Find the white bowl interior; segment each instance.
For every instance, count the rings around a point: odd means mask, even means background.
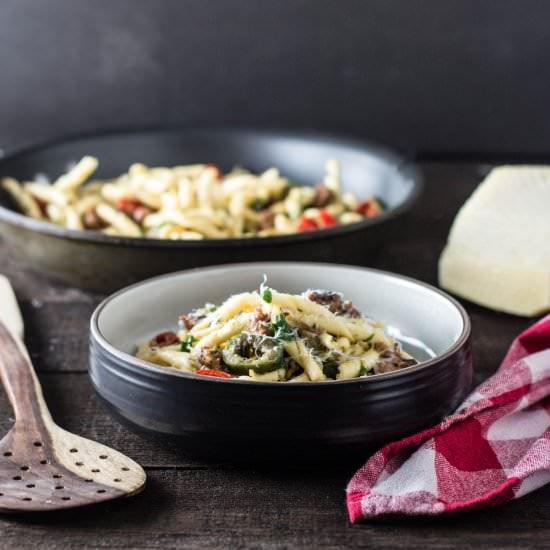
[[[98,316],[98,327],[101,334],[113,347],[132,355],[138,343],[145,341],[161,331],[176,329],[178,316],[208,302],[219,304],[231,294],[258,289],[265,273],[269,286],[283,292],[300,293],[308,289],[328,289],[342,292],[358,309],[372,318],[384,322],[391,334],[401,340],[406,350],[421,361],[444,353],[457,342],[464,330],[464,320],[460,311],[452,301],[430,287],[386,273],[349,266],[307,263],[253,263],[218,267],[181,272],[149,280],[122,291],[107,302]]]

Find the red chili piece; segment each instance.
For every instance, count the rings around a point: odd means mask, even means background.
[[[216,165],[211,163],[206,165],[206,168],[209,168],[215,170],[216,174],[216,179],[218,180],[222,180],[223,178],[223,173],[219,167]]]
[[[364,216],[368,217],[372,217],[376,215],[381,211],[377,203],[372,199],[368,199],[359,203],[355,209],[356,212]]]
[[[315,230],[318,229],[318,225],[315,221],[311,219],[306,217],[302,217],[298,222],[297,227],[298,231],[302,232],[307,231]]]
[[[139,201],[134,199],[128,198],[122,198],[117,199],[116,204],[117,209],[122,211],[127,214],[132,215],[137,208],[143,207],[143,204]]]
[[[208,376],[224,378],[231,378],[231,375],[225,372],[212,369],[205,368],[201,368],[201,369],[197,371],[197,374]]]
[[[171,345],[177,343],[179,340],[177,336],[174,332],[168,331],[167,332],[163,332],[154,337],[151,343],[156,346],[163,347]]]
[[[325,227],[331,227],[337,225],[337,221],[335,217],[327,210],[326,209],[322,209],[319,213],[322,222]]]

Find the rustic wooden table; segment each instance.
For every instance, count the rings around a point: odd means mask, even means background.
[[[396,520],[351,526],[346,515],[344,488],[353,472],[343,468],[313,473],[261,470],[200,462],[182,452],[141,439],[111,419],[96,400],[87,375],[88,319],[101,296],[59,286],[25,272],[0,244],[0,271],[11,277],[22,307],[27,331],[26,340],[55,420],[67,429],[119,449],[141,463],[147,471],[149,481],[145,492],[131,499],[66,513],[24,517],[6,516],[0,518],[0,548],[73,548],[77,547],[186,548],[344,548],[348,547],[413,548],[550,548],[550,487],[545,487],[524,498],[490,510],[434,520]],[[491,166],[464,162],[424,162],[422,166],[427,184],[423,198],[403,224],[402,239],[388,245],[369,265],[436,283],[437,258],[444,244],[453,215]],[[495,371],[513,338],[532,321],[496,313],[465,303],[472,320],[477,384]],[[2,433],[6,431],[14,418],[3,394],[0,403],[0,421]]]

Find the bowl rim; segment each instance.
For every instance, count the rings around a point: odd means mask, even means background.
[[[349,234],[390,220],[409,210],[422,192],[423,182],[420,171],[416,165],[389,148],[357,138],[312,130],[281,128],[272,128],[228,126],[159,126],[153,127],[106,130],[72,134],[19,149],[0,157],[0,170],[5,162],[16,160],[27,155],[46,151],[51,148],[76,142],[103,138],[176,133],[206,133],[235,135],[244,134],[253,137],[270,137],[293,138],[315,142],[319,144],[332,143],[351,149],[360,150],[368,149],[384,162],[395,166],[401,176],[411,181],[412,186],[409,194],[401,204],[373,217],[349,224],[299,233],[261,237],[227,238],[195,240],[176,240],[113,236],[93,231],[73,230],[44,221],[31,218],[21,213],[10,209],[0,203],[0,221],[39,233],[69,240],[109,245],[114,244],[131,247],[176,248],[190,249],[199,248],[215,248],[221,245],[230,247],[255,246],[261,243],[268,245],[283,245],[290,242],[302,242]]]
[[[169,377],[173,376],[194,381],[208,383],[224,383],[268,387],[314,387],[318,386],[372,383],[387,379],[406,376],[412,373],[427,369],[449,358],[459,351],[469,342],[471,335],[471,321],[464,307],[452,296],[432,285],[407,276],[379,269],[348,264],[321,262],[250,262],[234,263],[188,269],[164,274],[146,279],[123,288],[107,297],[95,308],[90,320],[90,340],[124,363],[125,367],[156,374]],[[183,275],[208,271],[222,271],[234,268],[243,268],[262,265],[267,269],[271,266],[299,266],[304,268],[323,267],[335,267],[369,272],[397,279],[412,286],[420,286],[440,296],[455,308],[462,320],[462,331],[454,343],[443,353],[412,366],[393,372],[371,375],[366,377],[340,380],[310,381],[286,383],[270,381],[259,381],[235,378],[222,378],[202,376],[153,364],[118,349],[105,338],[99,327],[99,319],[106,306],[117,297],[140,286]]]

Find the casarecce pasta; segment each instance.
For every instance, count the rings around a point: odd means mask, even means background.
[[[139,163],[131,165],[126,173],[109,180],[90,179],[100,163],[93,156],[85,156],[77,164],[51,184],[43,181],[20,182],[13,178],[3,178],[2,185],[13,198],[23,213],[31,217],[60,225],[72,230],[92,230],[119,236],[179,240],[219,239],[258,236],[262,237],[295,233],[357,222],[380,213],[383,207],[376,198],[370,197],[360,201],[354,194],[342,191],[339,163],[334,160],[327,161],[325,178],[314,186],[294,185],[275,168],[270,168],[258,175],[237,167],[224,175],[217,166],[210,164],[199,164],[170,167],[150,167]]]
[[[416,360],[406,353],[397,341],[386,334],[382,324],[360,314],[350,301],[346,301],[341,294],[331,291],[309,290],[300,295],[282,293],[268,287],[263,283],[258,291],[233,295],[219,306],[208,304],[180,316],[178,331],[161,333],[138,347],[137,357],[162,366],[196,374],[224,378],[239,378],[260,381],[287,382],[337,380],[362,377],[392,371],[416,364]]]

